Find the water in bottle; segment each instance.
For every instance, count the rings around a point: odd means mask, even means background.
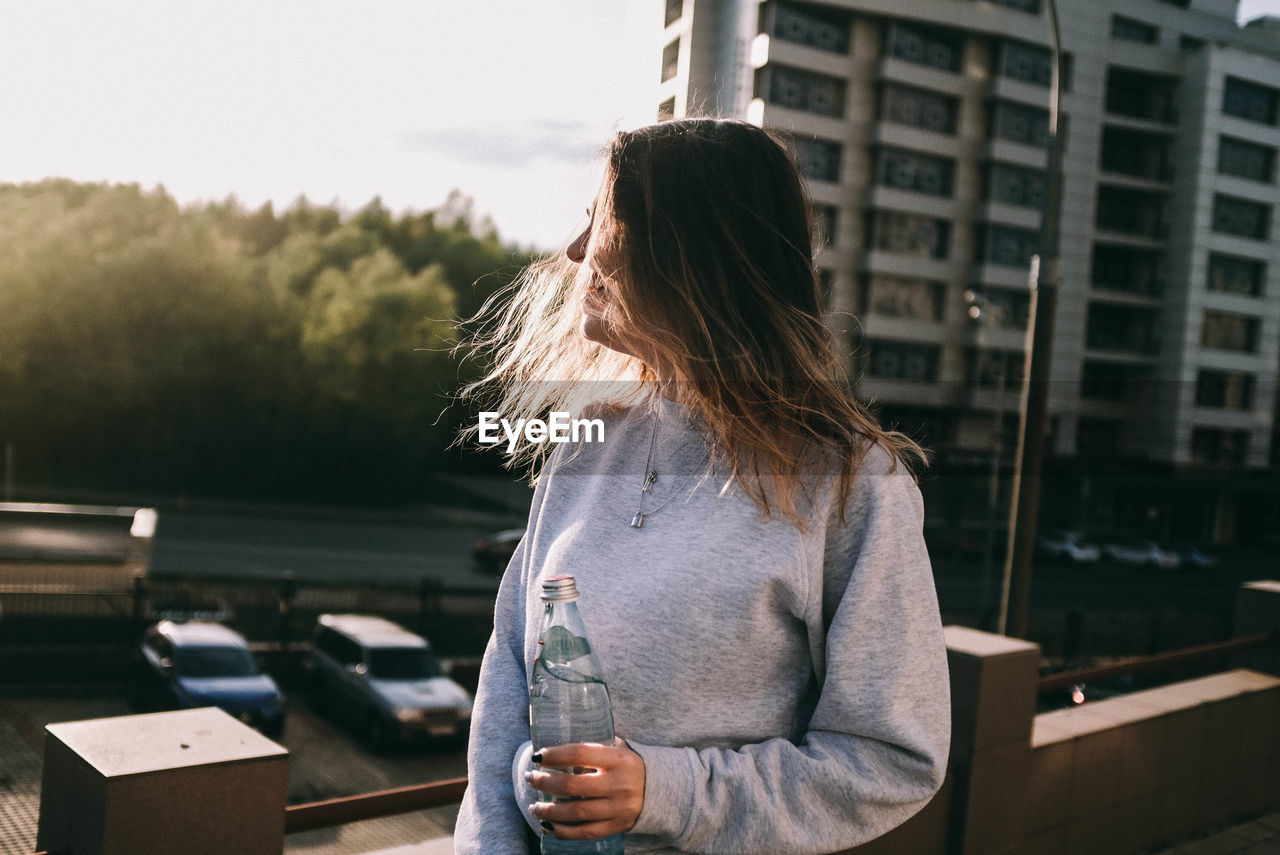
[[[542,587],[544,613],[530,685],[530,721],[532,742],[536,751],[553,746],[582,742],[612,743],[614,736],[612,715],[607,686],[602,670],[589,642],[577,602],[578,592],[574,576],[559,576],[545,580]],[[549,832],[542,837],[541,852],[545,855],[596,853],[600,855],[623,855],[623,840],[621,834],[585,841],[558,840]]]

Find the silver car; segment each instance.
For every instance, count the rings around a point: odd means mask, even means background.
[[[308,693],[314,705],[359,729],[374,750],[383,750],[418,737],[466,737],[472,712],[472,698],[460,685],[444,675],[426,639],[390,621],[373,615],[321,615],[305,661]]]
[[[1163,549],[1153,541],[1147,539],[1134,537],[1121,539],[1103,544],[1102,549],[1103,558],[1130,565],[1162,569],[1176,569],[1182,564],[1178,553]]]
[[[1099,548],[1086,540],[1080,532],[1068,530],[1048,529],[1042,531],[1036,539],[1036,546],[1046,556],[1053,559],[1064,559],[1076,564],[1092,564],[1098,562],[1101,556]]]

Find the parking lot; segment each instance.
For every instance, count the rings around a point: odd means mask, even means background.
[[[113,684],[85,685],[0,685],[0,855],[28,855],[35,850],[41,768],[40,739],[45,724],[133,714],[127,703],[127,686]],[[457,743],[414,747],[382,756],[372,755],[352,734],[316,715],[299,702],[290,705],[282,744],[290,750],[289,804],[295,804],[466,775],[465,748]],[[391,849],[451,835],[456,816],[456,806],[291,835],[287,838],[286,852],[313,855],[353,855]]]

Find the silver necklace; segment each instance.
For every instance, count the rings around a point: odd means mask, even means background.
[[[658,506],[648,511],[644,511],[644,502],[646,495],[650,492],[658,477],[657,469],[652,468],[658,423],[658,414],[655,410],[653,418],[650,443],[641,486],[637,510],[630,522],[632,528],[641,528],[647,517],[651,516],[664,508],[678,495],[683,491],[697,471],[696,467],[672,494]]]

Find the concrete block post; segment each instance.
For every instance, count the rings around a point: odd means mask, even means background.
[[[37,849],[52,852],[70,852],[81,855],[280,855],[283,851],[289,752],[218,709],[206,708],[48,725],[46,732]]]
[[[956,783],[952,831],[953,855],[1004,855],[1019,850],[1024,839],[1025,799],[1017,797],[1027,791],[1031,772],[1031,733],[1036,710],[1037,679],[1040,656],[1038,644],[953,625],[945,629],[950,671],[953,725],[950,763]]]
[[[1261,633],[1280,633],[1280,581],[1262,580],[1242,584],[1237,592],[1234,633],[1236,638]],[[1246,668],[1280,676],[1280,645],[1273,644],[1267,647],[1237,653],[1233,659],[1233,667]]]

